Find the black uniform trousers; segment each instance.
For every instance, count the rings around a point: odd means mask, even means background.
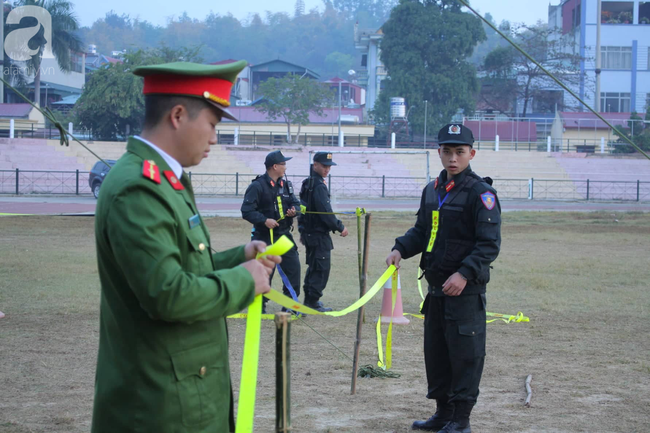
[[[320,233],[316,232],[303,236],[306,249],[306,263],[308,267],[305,277],[304,284],[305,302],[317,302],[323,295],[324,288],[326,287],[329,277],[331,265],[331,251],[333,247],[332,241],[329,233]]]
[[[282,256],[282,262],[280,265],[296,294],[296,296],[300,296],[300,264],[298,250],[292,235],[288,232],[278,233],[274,230],[274,241],[285,235],[294,243],[294,247]],[[271,245],[270,233],[266,232],[256,231],[252,232],[252,240],[259,240],[264,242],[268,245]],[[283,293],[290,298],[292,297],[286,285],[283,282]],[[270,277],[270,282],[272,281],[275,271],[275,269]],[[268,302],[268,298],[264,298],[264,303]]]
[[[479,394],[479,385],[484,365],[486,338],[486,313],[485,294],[478,294],[452,297],[448,296],[435,296],[430,293],[426,297],[422,310],[425,316],[424,329],[424,350],[428,389],[427,398],[432,399],[475,404]]]

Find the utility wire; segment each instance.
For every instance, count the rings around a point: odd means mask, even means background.
[[[649,155],[616,128],[599,113],[590,106],[562,82],[533,58],[517,44],[509,38],[492,23],[483,17],[466,2],[466,0],[458,0],[458,2],[468,9],[506,40],[509,43],[518,51],[537,66],[561,87],[572,95],[574,98],[588,109],[602,121],[611,128],[614,132],[631,145],[646,158],[650,159]],[[595,95],[595,97],[599,97],[599,95]]]

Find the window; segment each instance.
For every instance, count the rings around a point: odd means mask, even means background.
[[[78,53],[72,52],[71,51],[71,56],[70,58],[73,72],[82,73],[83,71],[83,64],[82,66],[83,59],[83,55]]]
[[[633,20],[634,2],[603,1],[601,11],[601,24],[633,24]]]
[[[601,111],[606,112],[630,112],[630,106],[631,100],[630,93],[613,93],[609,92],[607,93],[601,93]]]
[[[601,48],[601,67],[604,69],[609,69],[630,70],[632,63],[632,47],[617,47],[605,46]]]
[[[639,5],[639,24],[650,24],[650,2],[640,2]]]
[[[558,109],[563,109],[563,90],[541,90],[533,94],[533,111],[536,113],[554,113]]]

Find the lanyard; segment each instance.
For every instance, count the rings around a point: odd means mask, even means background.
[[[449,195],[449,192],[453,189],[455,185],[455,181],[453,179],[449,184],[445,186],[445,189],[447,193],[444,198],[444,199],[441,200],[440,195],[440,193],[438,193],[438,204],[439,202],[438,210],[440,210],[440,209],[445,202]]]

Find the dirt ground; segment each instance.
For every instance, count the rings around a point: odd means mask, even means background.
[[[488,324],[488,351],[479,400],[472,417],[473,432],[646,432],[650,430],[650,311],[648,251],[650,242],[650,214],[570,213],[512,213],[504,214],[502,252],[494,267],[488,290],[488,311],[512,314],[521,311],[531,319],[530,323]],[[99,286],[94,248],[93,217],[1,217],[0,222],[0,308],[7,316],[0,320],[0,433],[52,432],[89,432],[98,336]],[[352,356],[356,325],[356,313],[340,318],[312,317],[292,323],[291,389],[293,432],[408,432],[413,419],[425,419],[433,412],[433,404],[425,399],[426,388],[422,349],[422,321],[413,317],[410,324],[394,328],[393,370],[402,376],[397,379],[358,379],[357,395],[350,395],[352,362],[306,325],[312,326],[347,355]],[[335,237],[332,274],[323,301],[338,310],[348,306],[358,297],[356,225],[353,219],[346,219],[352,235],[346,239]],[[274,331],[272,322],[264,322],[256,409],[255,432],[274,431],[275,406]],[[403,233],[415,219],[411,215],[386,213],[373,215],[369,279],[374,282],[385,269],[383,261],[395,237]],[[240,219],[215,218],[207,220],[216,250],[246,242],[250,226]],[[381,310],[381,295],[367,305],[360,364],[375,364],[378,358],[373,323]],[[239,384],[245,326],[243,320],[230,320],[231,367],[235,392]],[[405,262],[401,274],[404,310],[415,313],[420,301],[416,286],[416,258]],[[532,408],[524,408],[524,379],[533,374]]]

